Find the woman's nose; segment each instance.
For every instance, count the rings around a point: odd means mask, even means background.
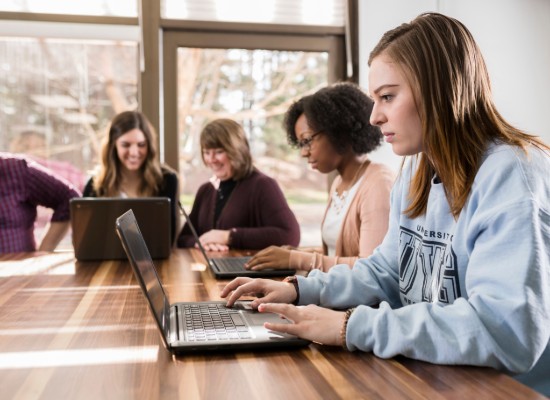
[[[129,150],[130,154],[134,155],[138,155],[140,151],[140,150],[138,146],[130,146]]]
[[[370,121],[371,125],[380,126],[383,122],[383,115],[380,109],[377,105],[375,102],[370,117]]]

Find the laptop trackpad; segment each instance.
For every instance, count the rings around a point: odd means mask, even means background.
[[[264,313],[254,312],[252,313],[246,313],[246,318],[253,333],[256,338],[268,338],[271,340],[282,339],[286,337],[294,337],[293,335],[289,335],[284,333],[275,332],[270,330],[266,330],[263,324],[267,322],[278,324],[290,323],[289,321],[283,318],[276,314],[270,313]]]
[[[266,322],[274,323],[278,324],[285,323],[289,322],[285,319],[280,317],[279,315],[271,313],[263,313],[256,312],[252,313],[245,314],[247,319],[252,325],[262,325]]]

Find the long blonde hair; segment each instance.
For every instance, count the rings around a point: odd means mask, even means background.
[[[152,196],[157,195],[163,180],[161,165],[158,158],[158,154],[156,142],[156,134],[152,126],[146,117],[141,113],[137,111],[125,111],[115,116],[111,123],[108,134],[104,139],[102,150],[102,162],[98,173],[94,181],[94,189],[99,197],[114,197],[118,195],[121,177],[120,172],[121,163],[118,157],[115,144],[118,138],[130,131],[137,128],[143,132],[147,142],[147,154],[146,159],[141,168],[142,180],[139,192],[140,196]]]
[[[370,55],[368,64],[371,65],[373,59],[383,54],[388,57],[402,69],[413,91],[422,126],[423,153],[418,156],[418,169],[412,178],[409,195],[410,206],[404,211],[411,219],[426,213],[431,180],[436,174],[443,184],[452,214],[457,219],[466,202],[484,153],[491,142],[501,142],[520,147],[525,151],[530,144],[549,151],[548,146],[537,137],[528,134],[512,126],[499,114],[493,103],[489,75],[481,52],[468,29],[457,20],[437,13],[425,13],[407,23],[385,33]]]

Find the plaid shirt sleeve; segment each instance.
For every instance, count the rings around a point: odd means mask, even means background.
[[[80,197],[81,193],[71,184],[51,171],[37,163],[32,161],[27,161],[27,170],[25,176],[28,202],[35,205],[39,205],[53,209],[52,222],[62,221],[66,221],[70,219],[70,214],[69,203],[71,198]]]

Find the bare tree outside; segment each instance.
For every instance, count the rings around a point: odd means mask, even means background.
[[[63,165],[71,165],[85,177],[97,163],[101,139],[112,117],[118,112],[137,108],[137,47],[135,43],[12,38],[0,38],[0,56],[2,73],[0,79],[0,150],[22,152],[57,164],[59,173],[63,175]],[[43,140],[25,140],[25,137],[31,137],[30,131]],[[74,185],[82,190],[82,180],[71,180]]]

